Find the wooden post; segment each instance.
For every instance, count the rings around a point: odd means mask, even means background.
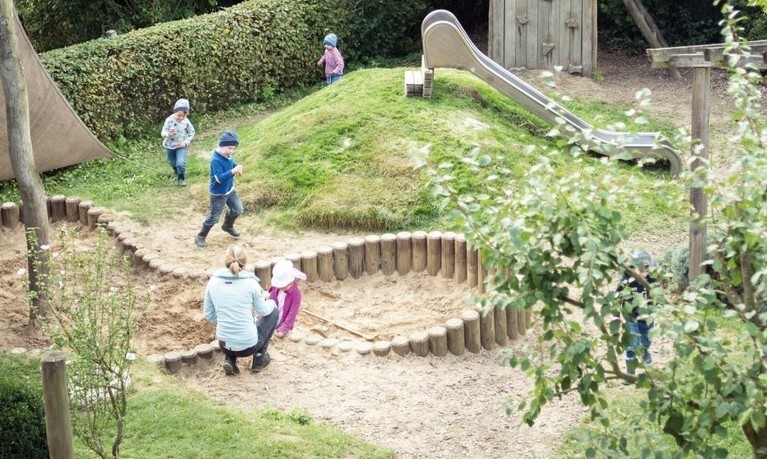
[[[494,312],[490,311],[486,313],[483,311],[479,311],[480,319],[480,334],[481,344],[484,349],[489,350],[494,349],[496,340],[495,335]]]
[[[467,242],[465,236],[459,233],[455,238],[455,271],[454,278],[457,283],[463,283],[467,278]]]
[[[465,346],[468,351],[474,353],[479,353],[481,349],[481,343],[480,320],[478,311],[474,310],[465,310],[462,314],[462,319],[464,323],[464,330]]]
[[[478,280],[478,249],[472,248],[467,251],[466,267],[467,271],[467,283],[469,287],[476,287]]]
[[[313,251],[306,251],[301,253],[301,261],[302,271],[307,277],[307,282],[314,282],[319,279],[318,268],[318,257],[317,252]]]
[[[425,270],[427,265],[427,243],[426,241],[427,233],[423,231],[417,231],[412,234],[412,270],[415,272],[421,272]]]
[[[328,282],[333,279],[333,249],[329,246],[321,246],[317,249],[318,255],[318,268],[320,281]]]
[[[518,335],[521,337],[525,336],[527,328],[525,310],[516,310],[517,321],[517,325]]]
[[[485,271],[482,259],[481,253],[478,253],[477,260],[477,285],[479,293],[485,293],[486,289],[485,282]]]
[[[508,341],[507,318],[507,310],[496,306],[493,310],[494,315],[495,337],[495,343],[502,347],[507,345]]]
[[[465,351],[465,347],[464,324],[463,320],[457,318],[453,318],[446,321],[447,341],[448,348],[453,355],[462,355]]]
[[[292,264],[294,268],[299,270],[303,272],[301,261],[301,255],[298,253],[289,253],[284,256],[284,259],[291,261]]]
[[[18,226],[20,218],[20,212],[18,206],[13,202],[7,202],[2,204],[2,206],[0,209],[0,218],[2,221],[2,225],[11,229],[14,229]]]
[[[388,233],[381,236],[381,271],[387,276],[392,274],[396,269],[396,235]]]
[[[429,349],[432,354],[438,357],[443,357],[447,355],[448,349],[447,337],[445,328],[440,326],[436,326],[429,329],[428,333],[429,337]]]
[[[710,67],[695,67],[694,72],[692,94],[692,126],[693,154],[695,158],[691,164],[691,170],[694,171],[702,166],[704,162],[708,161],[710,94],[710,85],[711,71]],[[706,227],[703,221],[707,216],[707,199],[702,188],[695,188],[690,189],[690,198],[693,209],[693,218],[690,223],[688,271],[688,282],[692,283],[695,278],[702,273],[703,269],[701,265],[705,261]]]
[[[427,356],[429,353],[429,336],[426,332],[418,331],[411,334],[409,338],[409,342],[411,350],[414,354],[423,357]]]
[[[47,441],[50,459],[70,459],[74,458],[73,442],[71,424],[71,417],[67,387],[66,372],[66,354],[62,351],[50,351],[43,354],[41,360],[41,365]]]
[[[442,235],[441,254],[441,267],[442,277],[449,279],[452,279],[455,271],[455,233],[451,232],[447,232]]]
[[[348,243],[349,255],[349,274],[355,279],[361,277],[364,271],[364,240],[361,238],[354,238]]]
[[[407,355],[410,351],[410,343],[407,337],[401,336],[395,336],[391,342],[392,351],[396,354],[402,356]]]
[[[412,264],[412,236],[410,232],[403,231],[396,234],[396,253],[397,251],[396,259],[397,271],[399,275],[404,276],[410,272]]]
[[[269,289],[271,285],[271,263],[267,260],[257,260],[254,265],[254,271],[255,275],[259,278],[261,287],[265,290]]]
[[[348,256],[348,244],[343,242],[333,243],[333,271],[336,279],[343,280],[348,276],[349,263]]]
[[[53,222],[66,221],[66,197],[62,195],[55,195],[50,198],[51,206],[51,218]]]
[[[441,258],[442,233],[438,231],[433,231],[427,234],[427,271],[429,275],[436,276],[440,271],[442,256]]]
[[[65,200],[65,204],[66,220],[69,222],[77,222],[79,219],[79,205],[81,201],[79,197],[67,197]]]
[[[373,343],[372,350],[374,355],[382,357],[388,355],[391,349],[391,342],[383,340],[381,341],[377,341]]]
[[[102,210],[96,207],[92,207],[87,210],[87,223],[88,227],[92,230],[96,228],[99,218],[102,214]]]
[[[93,205],[93,201],[81,201],[78,208],[79,214],[79,221],[82,226],[89,226],[88,216],[88,212]]]
[[[372,235],[365,238],[365,252],[364,256],[365,264],[365,270],[368,275],[373,275],[379,271],[381,262],[381,238],[376,235]]]
[[[507,306],[506,314],[507,324],[507,335],[510,340],[514,341],[518,339],[517,318],[517,311]]]

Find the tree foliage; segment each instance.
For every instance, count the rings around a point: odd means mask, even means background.
[[[25,29],[36,50],[40,52],[75,44],[101,37],[108,30],[114,30],[121,34],[135,29],[147,27],[158,23],[176,20],[214,11],[219,2],[215,0],[188,0],[166,1],[123,0],[17,0],[17,7]]]
[[[678,297],[669,296],[657,282],[650,291],[653,307],[641,295],[619,298],[615,292],[615,280],[626,274],[643,283],[644,279],[631,266],[624,223],[644,193],[664,193],[670,201],[686,206],[673,182],[658,181],[652,189],[638,189],[633,179],[626,180],[615,161],[605,160],[599,171],[589,166],[576,175],[560,174],[552,165],[547,153],[512,192],[505,178],[499,174],[480,195],[460,194],[451,186],[451,164],[427,167],[444,202],[452,205],[471,244],[480,249],[487,272],[495,272],[487,284],[493,286],[483,303],[486,309],[534,310],[541,328],[538,352],[513,351],[507,362],[528,372],[536,382],[529,396],[515,408],[524,411],[523,418],[531,426],[552,399],[573,393],[605,429],[591,439],[588,455],[637,455],[629,446],[633,438],[666,435],[676,447],[668,449],[662,442],[644,441],[637,447],[642,457],[723,457],[728,454],[711,440],[727,434],[727,425],[739,426],[757,458],[767,456],[767,213],[767,123],[761,110],[760,73],[734,65],[749,48],[733,38],[739,18],[727,5],[727,24],[723,31],[728,51],[732,53],[729,92],[735,107],[736,132],[732,135],[730,148],[738,154],[735,171],[728,178],[715,177],[708,165],[684,174],[683,184],[703,188],[713,209],[707,219],[710,230],[707,251],[712,261],[708,272],[697,279]],[[672,343],[670,359],[664,366],[644,368],[643,363],[623,357],[633,337],[621,316],[637,306],[641,317],[656,324],[651,336]],[[633,383],[643,395],[637,412],[664,433],[645,432],[639,423],[619,432],[606,410],[610,403],[604,390],[618,379]],[[463,161],[478,170],[495,160],[476,151]],[[577,162],[583,155],[573,131],[570,142],[562,145]],[[721,327],[724,320],[736,322],[735,332]],[[655,277],[666,278],[663,269],[656,269]]]
[[[131,364],[135,357],[131,350],[131,339],[135,329],[134,314],[140,299],[133,288],[130,262],[112,247],[105,231],[100,227],[96,247],[84,249],[78,246],[75,233],[65,228],[62,232],[63,249],[54,253],[50,247],[45,247],[46,261],[50,267],[49,273],[42,279],[49,313],[41,323],[57,348],[70,352],[71,361],[67,369],[70,404],[73,408],[73,433],[101,458],[118,458],[124,432]]]

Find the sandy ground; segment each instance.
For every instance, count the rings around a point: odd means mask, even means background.
[[[586,411],[575,400],[567,398],[547,408],[534,428],[522,427],[518,417],[504,414],[510,398],[525,395],[530,382],[522,373],[501,365],[502,357],[499,350],[442,358],[360,356],[354,351],[342,353],[286,340],[273,343],[273,364],[261,374],[225,378],[218,362],[182,370],[181,379],[227,405],[245,408],[305,409],[317,420],[333,423],[372,442],[390,447],[402,458],[502,457],[549,458],[562,441],[567,429],[577,424]],[[375,334],[382,338],[425,330],[461,313],[468,290],[447,280],[420,275],[379,275],[341,282],[304,285],[305,308],[365,334]],[[647,110],[689,130],[691,91],[691,76],[677,82],[664,71],[650,69],[647,58],[600,54],[601,82],[564,74],[555,75],[558,91],[575,98],[631,102],[639,88],[650,87],[655,103]],[[154,298],[139,319],[140,330],[134,345],[144,355],[187,349],[214,339],[214,327],[202,318],[201,305],[204,282],[164,279],[150,272],[135,273],[135,284],[142,289],[154,288]],[[0,347],[40,348],[48,342],[39,332],[27,330],[27,314],[22,277],[16,273],[26,266],[22,231],[0,229]],[[149,227],[121,220],[148,247],[170,262],[190,268],[209,270],[222,265],[223,252],[232,239],[217,229],[210,233],[208,250],[195,250],[192,242],[202,216],[193,210]],[[264,233],[255,215],[247,215],[237,222],[251,262],[300,252],[367,234],[305,232],[296,236]],[[722,100],[723,77],[715,74],[712,98],[712,158],[722,154],[720,140],[726,132],[727,109]],[[360,338],[304,314],[300,314],[298,328],[303,334],[318,326],[326,335],[348,340]],[[686,233],[659,240],[649,235],[637,241],[657,254],[686,240]],[[520,72],[520,76],[538,86],[539,72]],[[83,229],[83,244],[92,243],[93,236]]]

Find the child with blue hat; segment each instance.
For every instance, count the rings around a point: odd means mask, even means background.
[[[224,207],[228,207],[221,229],[236,239],[241,235],[234,227],[234,222],[243,211],[243,205],[235,189],[235,177],[243,174],[243,166],[234,161],[234,153],[239,145],[239,139],[235,132],[226,129],[222,134],[218,142],[218,146],[213,152],[210,163],[210,181],[209,185],[210,203],[209,211],[195,240],[197,247],[203,248],[207,247],[206,238],[213,226],[218,222]]]
[[[343,74],[344,68],[344,61],[342,56],[337,47],[337,36],[332,33],[326,35],[323,41],[323,46],[325,47],[325,51],[323,55],[316,64],[321,67],[324,63],[326,80],[327,84],[331,84],[337,82]]]

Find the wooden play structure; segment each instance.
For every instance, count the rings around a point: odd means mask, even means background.
[[[421,31],[424,54],[420,71],[405,72],[405,96],[431,97],[433,89],[434,68],[454,68],[467,70],[551,125],[557,126],[563,123],[584,135],[579,141],[585,149],[603,155],[610,156],[625,152],[635,159],[653,158],[666,161],[669,165],[671,174],[676,175],[682,171],[683,162],[669,142],[656,132],[619,132],[596,128],[524,81],[480,51],[473,43],[455,16],[447,10],[435,10],[428,14],[422,22]]]
[[[727,57],[724,44],[709,44],[693,46],[654,48],[646,50],[652,61],[653,68],[693,68],[693,78],[691,134],[693,140],[692,151],[694,159],[690,166],[693,171],[709,160],[709,124],[711,68],[722,67]],[[706,228],[701,222],[699,217],[690,222],[688,277],[690,282],[703,272],[702,264],[705,260]],[[767,69],[767,40],[749,42],[751,56],[740,61],[737,65],[749,64],[761,70]],[[691,188],[690,195],[694,216],[706,216],[708,212],[708,205],[706,197],[701,188]]]
[[[551,69],[560,65],[566,72],[583,74],[589,76],[597,69],[597,0],[491,0],[489,7],[488,56],[504,68]]]

